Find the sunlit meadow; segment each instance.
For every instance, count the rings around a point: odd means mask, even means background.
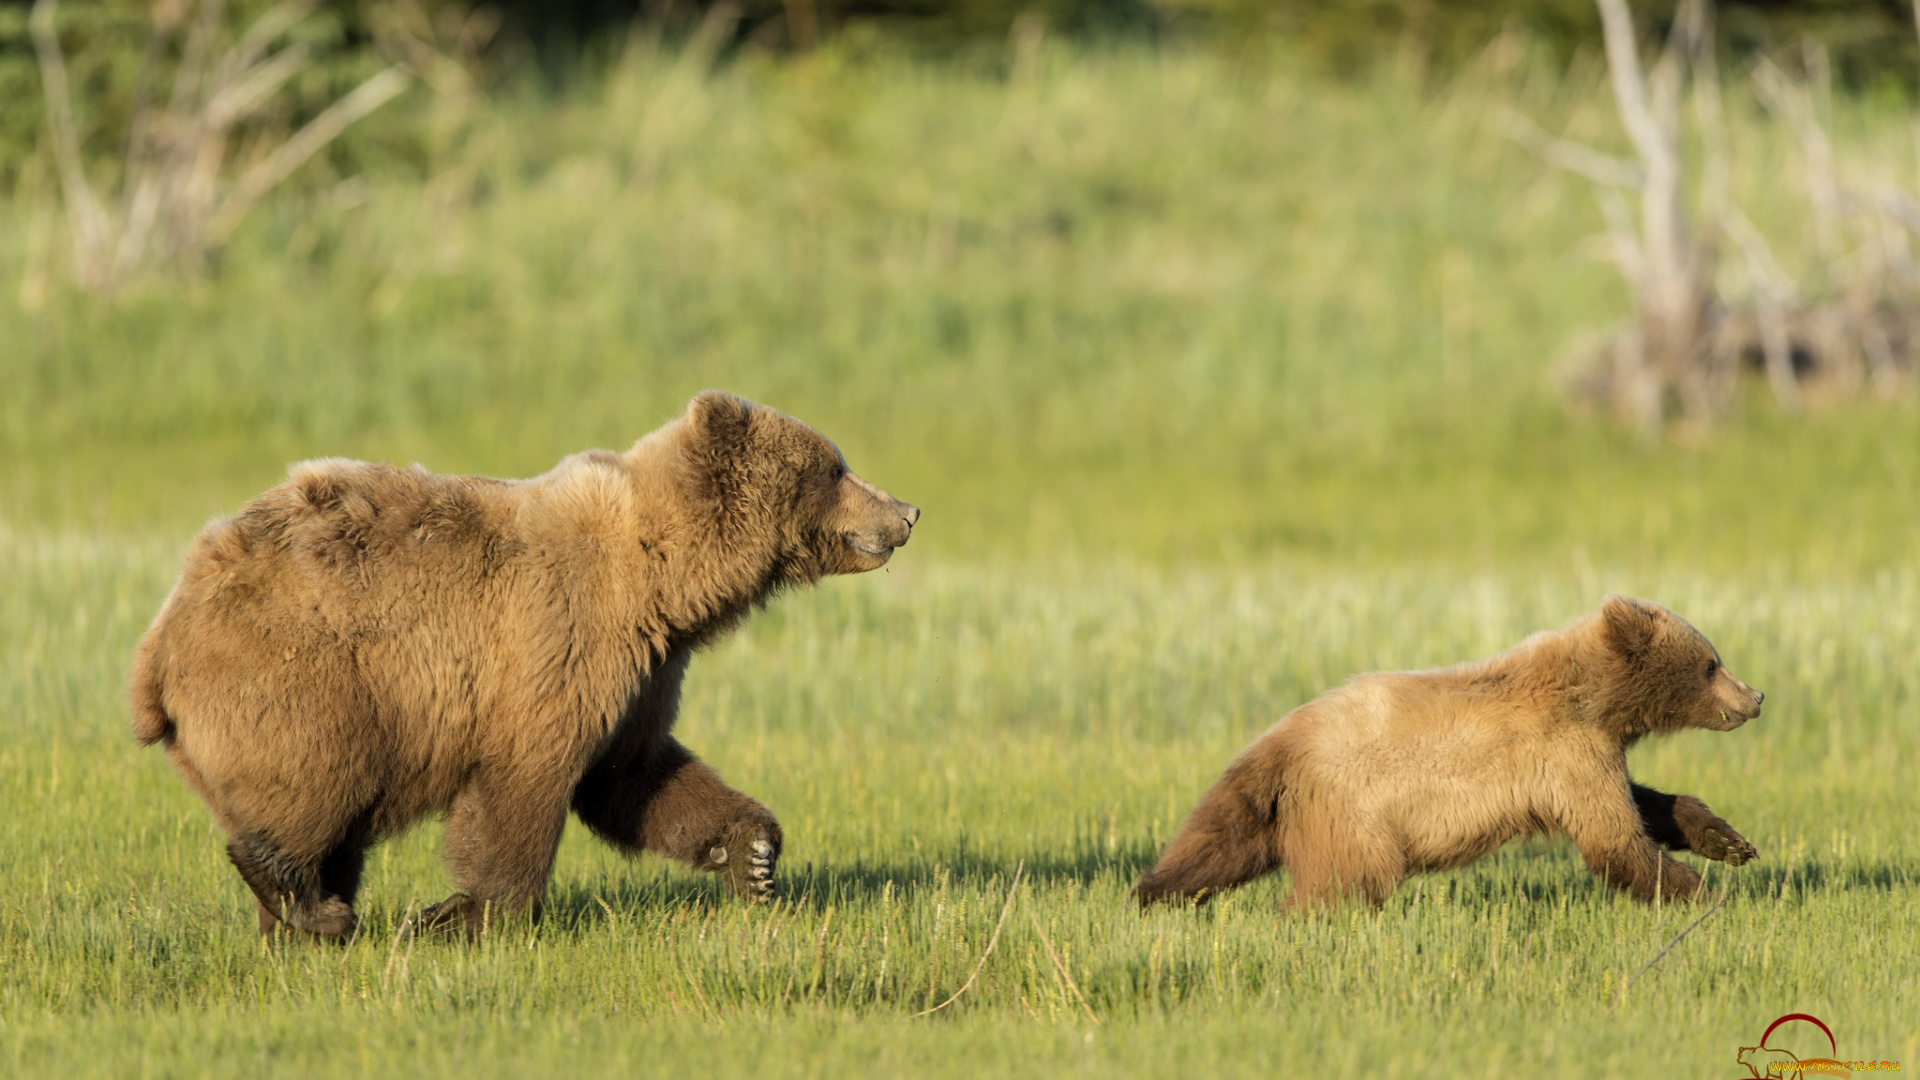
[[[1912,795],[1920,756],[1920,422],[1906,402],[1868,402],[1787,418],[1757,395],[1723,425],[1656,442],[1561,408],[1550,374],[1571,336],[1625,315],[1625,295],[1584,239],[1600,226],[1590,196],[1487,129],[1502,103],[1591,138],[1615,137],[1597,71],[1496,54],[1440,85],[1394,70],[1329,84],[1275,56],[1046,46],[1019,62],[912,62],[857,34],[803,60],[740,59],[706,75],[639,39],[623,63],[559,89],[509,81],[477,107],[406,101],[357,148],[367,175],[315,180],[265,207],[203,281],[146,280],[109,305],[63,287],[60,222],[44,175],[0,207],[0,716],[0,1073],[39,1076],[487,1076],[1294,1073],[1349,1077],[1741,1075],[1734,1055],[1784,1012],[1824,1018],[1845,1057],[1920,1061],[1920,806]],[[474,946],[397,938],[395,925],[448,890],[433,825],[374,850],[363,895],[364,933],[345,947],[268,947],[204,809],[125,728],[124,667],[195,529],[310,456],[339,453],[500,475],[531,475],[573,449],[625,445],[713,384],[798,414],[841,442],[855,468],[927,512],[891,569],[781,598],[692,668],[680,737],[786,824],[781,904],[748,910],[688,871],[620,856],[570,827],[540,925],[502,928]],[[1229,756],[1274,718],[1359,671],[1461,662],[1579,617],[1612,590],[1658,599],[1692,619],[1769,702],[1763,718],[1731,734],[1691,732],[1634,751],[1637,778],[1701,796],[1760,847],[1758,863],[1710,867],[1707,903],[1647,909],[1605,891],[1563,842],[1517,845],[1465,870],[1415,878],[1384,907],[1285,915],[1283,874],[1199,910],[1131,908],[1125,890]],[[1791,148],[1732,96],[1742,193],[1762,223],[1798,214]],[[1834,129],[1846,147],[1911,146],[1904,104],[1840,100]],[[433,125],[425,159],[379,165],[380,139],[407,124]]]

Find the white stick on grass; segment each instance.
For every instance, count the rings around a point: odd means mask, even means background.
[[[911,1019],[933,1014],[952,1004],[974,984],[993,952],[1014,902],[1024,869],[1024,859],[1017,864],[1003,908],[984,952],[965,982],[949,998],[930,1008],[913,1014]]]

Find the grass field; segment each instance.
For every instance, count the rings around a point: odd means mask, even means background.
[[[433,152],[425,180],[397,166],[271,205],[206,282],[148,281],[111,308],[65,292],[44,189],[0,207],[0,704],[0,1074],[29,1076],[458,1075],[1302,1074],[1355,1077],[1741,1075],[1734,1054],[1785,1012],[1824,1018],[1845,1057],[1920,1063],[1920,667],[1920,416],[1904,402],[1781,417],[1758,398],[1721,428],[1657,444],[1563,413],[1546,384],[1552,355],[1575,332],[1626,313],[1617,284],[1578,249],[1599,221],[1585,193],[1486,133],[1477,120],[1502,99],[1573,130],[1608,131],[1594,72],[1482,71],[1434,88],[1388,70],[1349,85],[1202,54],[1049,50],[1007,79],[993,65],[917,65],[856,40],[791,65],[746,60],[702,82],[648,57],[558,92],[508,88]],[[740,390],[819,424],[862,472],[928,512],[891,570],[783,598],[694,665],[680,735],[786,823],[785,903],[752,911],[663,862],[626,860],[570,828],[540,927],[504,927],[474,947],[395,939],[408,909],[446,894],[433,826],[375,850],[362,900],[367,932],[346,948],[264,948],[216,830],[161,756],[126,737],[122,674],[196,524],[275,480],[287,460],[332,452],[523,476],[580,447],[625,444],[707,384]],[[1231,753],[1277,716],[1357,671],[1472,659],[1591,610],[1608,590],[1659,599],[1695,621],[1769,701],[1763,718],[1732,734],[1689,733],[1635,751],[1638,778],[1702,796],[1760,847],[1761,861],[1708,877],[1727,902],[1642,973],[1704,907],[1646,909],[1606,893],[1564,844],[1535,843],[1408,884],[1386,907],[1285,917],[1277,877],[1201,910],[1132,911],[1124,891]],[[1751,212],[1764,224],[1796,213],[1785,144],[1749,118],[1735,128]],[[1842,151],[1908,139],[1904,105],[1836,102]]]
[[[1903,660],[1920,647],[1920,586],[1910,574],[1859,587],[1725,584],[1703,579],[1438,579],[1425,575],[1107,569],[1040,575],[988,569],[909,570],[838,583],[781,603],[695,669],[682,734],[730,777],[783,814],[788,830],[787,904],[750,911],[695,877],[653,861],[628,862],[573,829],[558,861],[550,915],[537,931],[505,930],[477,947],[396,942],[392,925],[448,888],[428,830],[377,851],[365,893],[366,935],[348,948],[264,949],[206,815],[157,755],[124,739],[118,686],[125,655],[171,571],[168,547],[8,538],[0,628],[10,734],[3,761],[4,1038],[13,1071],[67,1075],[234,1075],[306,1065],[384,1075],[612,1074],[679,1062],[781,1075],[968,1073],[990,1066],[1309,1072],[1330,1075],[1711,1075],[1776,1015],[1799,1010],[1826,1018],[1850,1053],[1913,1061],[1920,848],[1912,834],[1918,679]],[[1696,911],[1650,910],[1607,894],[1563,845],[1512,848],[1466,871],[1417,879],[1380,912],[1353,909],[1306,920],[1276,915],[1282,881],[1265,882],[1202,912],[1130,910],[1123,892],[1222,762],[1272,715],[1354,670],[1466,659],[1579,613],[1608,586],[1663,596],[1714,634],[1731,663],[1770,694],[1766,717],[1728,736],[1694,732],[1637,751],[1636,771],[1649,782],[1704,795],[1762,848],[1761,862],[1709,876],[1732,899],[1623,996],[1622,987]],[[977,963],[1020,866],[1025,868],[1002,939],[972,989],[943,1016],[908,1019],[955,991]]]

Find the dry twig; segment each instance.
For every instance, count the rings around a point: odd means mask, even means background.
[[[1034,929],[1039,938],[1054,969],[1077,1000],[1089,1019],[1097,1026],[1101,1021],[1094,1012],[1042,927],[1037,915],[1030,913],[1030,918]]]
[[[972,986],[992,954],[1011,909],[1024,871],[1024,859],[1017,864],[1005,902],[985,950],[973,970],[963,984],[949,997],[935,1006],[913,1014],[913,1018],[930,1015],[939,1011],[952,1004]]]
[[[1692,931],[1722,907],[1730,897],[1730,891],[1723,891],[1714,905],[1697,917],[1671,939],[1633,976],[1623,983],[1616,1007],[1624,1003],[1629,988],[1651,969]]]

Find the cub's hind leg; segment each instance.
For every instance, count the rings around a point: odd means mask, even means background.
[[[1203,796],[1157,862],[1142,874],[1132,893],[1141,905],[1182,897],[1203,903],[1215,893],[1246,883],[1275,869],[1280,862],[1277,820],[1280,777],[1263,738],[1236,760]]]
[[[1295,806],[1295,821],[1283,840],[1283,857],[1292,879],[1289,906],[1299,912],[1318,906],[1335,906],[1361,898],[1378,909],[1406,877],[1406,857],[1398,844],[1375,823],[1353,816],[1350,808],[1324,805]]]

